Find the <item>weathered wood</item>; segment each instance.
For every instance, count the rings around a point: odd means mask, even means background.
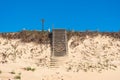
[[[65,29],[53,29],[52,34],[52,56],[58,57],[65,56],[67,53],[67,33]]]

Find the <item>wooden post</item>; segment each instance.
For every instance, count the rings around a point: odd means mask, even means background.
[[[45,20],[43,18],[42,20],[42,31],[44,31],[44,24]]]

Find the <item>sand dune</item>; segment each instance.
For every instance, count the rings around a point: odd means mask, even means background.
[[[18,79],[25,80],[120,80],[120,75],[119,77],[120,71],[120,40],[112,37],[99,35],[94,37],[86,36],[85,40],[81,41],[80,37],[76,36],[71,37],[71,38],[68,42],[68,54],[64,59],[64,60],[60,62],[58,60],[59,68],[50,68],[49,64],[50,64],[51,49],[50,44],[39,44],[32,42],[27,43],[25,42],[21,42],[21,40],[19,39],[7,39],[0,37],[0,72],[1,70],[0,76],[0,80],[20,80]]]

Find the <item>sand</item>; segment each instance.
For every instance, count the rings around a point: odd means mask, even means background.
[[[120,71],[120,40],[112,38],[111,37],[99,35],[93,38],[92,38],[88,36],[86,38],[84,41],[81,41],[79,37],[75,36],[74,36],[69,40],[68,45],[68,55],[63,58],[59,58],[59,62],[58,60],[57,63],[59,67],[57,68],[51,68],[50,65],[50,61],[51,51],[50,44],[37,44],[32,42],[30,43],[26,43],[22,42],[18,39],[10,39],[12,40],[3,39],[1,36],[0,41],[0,72],[1,70],[0,76],[0,80],[46,80],[120,80],[120,75],[119,77]],[[17,77],[16,76],[21,79],[14,79]],[[31,70],[26,70],[29,69]]]

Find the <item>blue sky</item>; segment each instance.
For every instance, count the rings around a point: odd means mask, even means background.
[[[65,28],[71,30],[81,31],[90,30],[95,31],[93,30],[106,31],[120,31],[120,0],[0,0],[0,32],[15,32],[20,31],[24,28],[28,30],[41,30],[41,19],[44,18],[45,20],[45,29],[52,28],[53,23],[54,24],[54,28]]]

